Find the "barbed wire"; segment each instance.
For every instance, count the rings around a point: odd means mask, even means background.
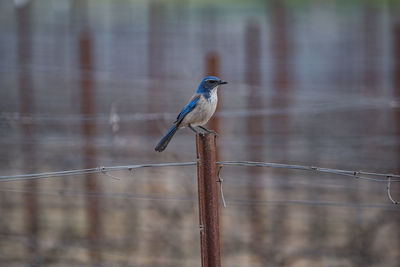
[[[392,182],[400,182],[400,175],[389,173],[382,173],[362,171],[354,171],[319,167],[315,166],[296,165],[265,162],[243,161],[220,161],[215,163],[219,165],[218,172],[218,181],[220,188],[220,193],[224,207],[226,207],[226,203],[223,192],[223,180],[220,174],[222,166],[236,166],[263,167],[308,171],[332,174],[370,181],[377,182],[383,182],[387,183],[387,193],[388,197],[393,204],[400,204],[391,196],[391,188],[390,186]],[[107,172],[129,170],[130,171],[141,168],[161,167],[188,166],[195,165],[198,163],[193,161],[194,162],[179,162],[165,163],[143,164],[120,166],[114,166],[108,167],[102,166],[94,168],[49,172],[17,175],[5,176],[0,176],[0,182],[8,182],[26,180],[49,178],[80,175],[87,174],[101,173],[114,179],[120,180],[121,178],[110,174]]]
[[[388,173],[381,173],[361,171],[361,170],[357,171],[345,170],[328,168],[324,168],[315,166],[295,165],[276,163],[261,162],[247,161],[221,161],[216,164],[222,165],[241,166],[264,167],[274,168],[289,169],[309,171],[313,171],[317,172],[334,174],[338,175],[349,176],[354,178],[361,179],[378,182],[388,182],[388,178],[400,178],[400,176],[400,175]],[[400,179],[392,180],[390,182],[400,182]],[[378,179],[372,177],[383,177],[386,179]]]
[[[196,165],[196,162],[177,162],[173,163],[166,163],[144,164],[133,165],[119,166],[114,166],[108,167],[102,166],[94,168],[84,169],[70,170],[62,171],[48,172],[29,174],[16,175],[6,176],[0,176],[0,182],[7,182],[25,180],[49,178],[67,176],[81,175],[86,174],[101,173],[106,174],[107,172],[116,171],[128,170],[129,171],[140,168],[155,167],[162,167],[181,166]],[[116,177],[112,178],[121,179]]]
[[[391,196],[391,191],[390,187],[391,183],[391,179],[389,176],[387,186],[387,193],[388,197],[394,205],[395,204],[399,204],[399,202],[393,199],[392,194]]]
[[[264,162],[242,161],[220,161],[215,163],[219,165],[217,182],[219,183],[223,205],[226,207],[226,204],[223,192],[223,180],[220,175],[220,173],[222,166],[238,166],[261,167],[287,169],[309,171],[339,175],[375,182],[383,182],[387,183],[387,193],[388,197],[393,204],[398,204],[400,203],[392,198],[390,187],[391,182],[400,182],[400,179],[392,179],[395,178],[400,178],[400,175],[389,173],[383,173],[360,171],[353,171],[320,167],[314,166],[296,165]],[[101,173],[114,179],[120,180],[121,178],[110,174],[107,172],[129,170],[130,171],[141,168],[160,167],[187,166],[196,165],[198,162],[174,162],[170,163],[165,163],[143,164],[120,166],[114,166],[108,167],[102,166],[94,168],[79,169],[62,171],[16,175],[6,176],[0,176],[0,182],[8,182],[26,180],[49,178],[80,175],[87,174]]]
[[[358,170],[357,171],[327,168],[314,166],[298,165],[265,162],[243,161],[219,161],[215,164],[222,166],[238,166],[261,167],[287,169],[308,171],[326,173],[356,178],[370,181],[381,182],[400,182],[400,176],[399,174],[370,172]],[[107,167],[103,166],[93,168],[48,172],[27,174],[6,176],[0,176],[0,182],[6,182],[24,180],[48,178],[79,175],[85,174],[100,173],[106,174],[106,173],[114,171],[121,171],[126,170],[131,171],[134,169],[144,168],[161,167],[188,166],[195,165],[198,163],[194,161],[190,162],[155,163]],[[117,177],[112,177],[116,179],[121,179]],[[394,178],[399,178],[399,179],[392,179]]]
[[[250,161],[224,161],[222,162],[216,162],[221,166],[218,170],[218,181],[220,185],[221,195],[222,201],[225,208],[226,206],[222,187],[223,185],[223,180],[220,176],[221,167],[225,165],[238,166],[263,167],[289,169],[308,171],[318,172],[339,175],[370,181],[379,182],[383,182],[387,183],[387,195],[390,200],[393,204],[398,204],[400,203],[392,198],[390,186],[391,182],[400,182],[400,179],[392,180],[392,178],[400,178],[400,175],[385,173],[381,173],[361,171],[354,171],[335,169],[327,168],[323,168],[315,166],[293,165],[277,163],[256,162]],[[373,178],[375,177],[382,177],[380,178]]]

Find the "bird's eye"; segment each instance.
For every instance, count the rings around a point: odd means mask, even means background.
[[[210,80],[209,83],[213,83],[212,84],[216,82],[215,80]]]

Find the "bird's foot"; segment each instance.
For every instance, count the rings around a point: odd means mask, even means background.
[[[218,137],[219,137],[219,135],[216,131],[212,130],[209,130],[206,132],[211,133],[212,133]]]
[[[212,130],[210,130],[202,126],[200,126],[198,127],[209,133],[212,133],[218,137],[219,137],[218,133],[216,131]]]
[[[193,126],[189,124],[188,126],[191,130],[197,134],[200,132],[196,131],[196,129],[192,127]]]

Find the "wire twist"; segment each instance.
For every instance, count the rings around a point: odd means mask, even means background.
[[[391,182],[400,182],[400,175],[396,174],[359,171],[353,171],[327,168],[323,168],[315,166],[293,165],[277,163],[244,161],[220,161],[215,163],[220,166],[217,173],[218,179],[217,181],[220,185],[221,199],[225,208],[226,204],[223,192],[223,180],[220,175],[220,173],[222,166],[245,166],[264,167],[289,169],[327,173],[350,177],[370,181],[387,183],[387,195],[393,204],[398,204],[400,203],[394,200],[391,194]],[[119,181],[121,178],[110,174],[109,172],[126,170],[131,171],[135,169],[144,168],[182,166],[189,166],[198,164],[194,161],[192,162],[178,162],[166,163],[144,164],[121,166],[113,166],[109,167],[101,166],[96,168],[92,168],[72,170],[28,174],[5,176],[0,176],[0,182],[8,182],[25,180],[71,176],[86,174],[101,173]]]

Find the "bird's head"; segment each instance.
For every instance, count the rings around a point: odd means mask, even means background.
[[[218,86],[222,84],[226,84],[229,83],[225,81],[218,78],[219,77],[211,76],[206,76],[201,82],[198,88],[197,92],[200,93],[210,91]]]

